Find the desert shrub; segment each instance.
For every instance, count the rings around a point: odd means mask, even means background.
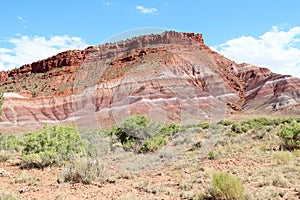
[[[162,146],[166,145],[170,137],[174,136],[177,132],[178,132],[179,128],[177,125],[173,124],[170,124],[163,126],[159,131],[154,133],[155,134],[151,136],[153,137],[150,137],[144,140],[140,148],[140,152],[153,152],[159,150]]]
[[[20,198],[19,194],[14,193],[0,192],[0,200],[16,200],[20,199]]]
[[[0,150],[0,162],[6,162],[12,155],[12,153],[8,151],[2,150]]]
[[[4,102],[4,93],[1,89],[0,94],[0,120],[2,120],[2,116],[1,118],[2,112],[2,106]]]
[[[233,137],[237,137],[239,135],[237,133],[232,131],[228,131],[227,134],[228,136]]]
[[[274,121],[272,120],[267,119],[267,118],[262,117],[260,118],[256,118],[252,120],[250,120],[257,124],[264,126],[267,126],[275,124],[274,123]]]
[[[32,185],[37,186],[41,181],[41,179],[28,173],[27,172],[22,170],[23,171],[14,174],[13,178],[12,183],[27,183],[27,185]]]
[[[201,123],[200,122],[198,126],[203,129],[209,129],[210,128],[210,124],[205,122]]]
[[[143,143],[140,148],[140,152],[153,152],[158,150],[168,142],[168,138],[162,135],[163,136],[158,136],[152,137],[145,139]]]
[[[264,129],[265,127],[269,127],[273,125],[276,125],[276,123],[280,124],[281,122],[281,120],[275,120],[277,121],[266,119],[268,118],[257,118],[246,121],[236,122],[232,123],[230,128],[232,132],[236,133],[237,134],[246,133],[251,130],[255,130],[253,131]]]
[[[276,119],[274,119],[272,120],[273,124],[277,126],[281,124],[282,123],[282,119],[278,118]]]
[[[22,148],[24,144],[23,139],[14,135],[6,135],[0,134],[0,150],[11,151],[21,151]]]
[[[240,200],[244,198],[244,189],[242,184],[240,180],[236,177],[235,176],[220,172],[221,173],[214,173],[213,175],[212,184],[212,188],[208,190],[208,194],[210,195],[212,199],[221,200]]]
[[[261,129],[256,131],[255,132],[255,139],[263,139],[264,137],[268,131],[269,130]]]
[[[58,180],[59,183],[65,182],[78,183],[91,184],[94,179],[100,175],[102,170],[103,170],[101,165],[99,164],[98,160],[96,160],[90,157],[80,157],[76,156],[67,166],[65,166],[63,171]]]
[[[166,124],[168,125],[164,125],[159,131],[159,135],[168,136],[174,136],[179,130],[179,126],[174,124]]]
[[[235,122],[237,123],[233,123],[231,127],[231,131],[237,134],[245,133],[251,129],[252,129],[252,125],[251,127],[248,123],[239,123]]]
[[[221,120],[221,121],[217,123],[225,126],[229,126],[233,124],[234,122],[229,121],[225,120]]]
[[[0,162],[4,162],[8,160],[9,158],[13,156],[15,152],[20,152],[23,146],[23,141],[21,138],[17,137],[14,135],[4,135],[0,134]]]
[[[285,119],[281,119],[281,124],[289,124],[293,122],[295,120],[292,118],[283,118]]]
[[[133,115],[128,118],[124,120],[120,126],[114,127],[108,131],[109,135],[116,135],[122,143],[126,143],[128,141],[136,139],[141,139],[146,138],[150,135],[149,134],[146,128],[149,124],[148,118],[144,115]]]
[[[283,137],[283,147],[289,150],[298,149],[300,149],[300,123],[296,121],[294,121],[289,124],[287,122],[278,133],[278,134],[282,139]]]
[[[40,168],[56,164],[60,165],[69,160],[71,156],[76,155],[86,155],[87,153],[85,146],[78,133],[76,129],[71,125],[67,126],[45,126],[43,130],[38,132],[30,132],[25,134],[24,143],[24,148],[22,151],[22,161],[21,166],[27,168],[36,167]]]
[[[143,153],[151,151],[155,151],[159,149],[168,142],[169,139],[178,132],[179,128],[176,124],[170,124],[162,126],[157,123],[150,123],[147,116],[143,115],[133,115],[121,122],[121,125],[107,130],[107,134],[111,136],[116,136],[122,144],[124,149],[129,151],[133,151],[139,153]]]
[[[97,157],[98,155],[99,147],[100,145],[103,149],[104,148],[106,147],[102,144],[103,142],[103,137],[105,137],[103,130],[80,130],[79,134],[88,154],[88,156],[93,157]]]

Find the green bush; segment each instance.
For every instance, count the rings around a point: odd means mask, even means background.
[[[230,175],[229,174],[220,172],[221,173],[214,173],[213,176],[212,183],[212,187],[208,192],[212,199],[219,200],[240,200],[244,198],[244,190],[243,186],[241,182],[237,177]]]
[[[210,128],[210,124],[205,122],[203,123],[199,123],[199,125],[198,126],[203,129],[209,129]]]
[[[279,136],[283,138],[283,143],[284,141],[283,147],[289,150],[298,149],[300,149],[300,123],[294,120],[290,124],[286,123],[278,133]]]
[[[274,124],[274,121],[272,120],[267,119],[267,118],[262,117],[260,118],[256,118],[252,120],[250,120],[257,124],[265,126],[272,125]]]
[[[45,126],[43,130],[38,132],[30,132],[25,134],[24,143],[24,148],[22,151],[22,161],[21,166],[25,168],[29,168],[36,167],[40,168],[56,164],[60,165],[67,161],[74,155],[81,155],[85,156],[87,153],[84,143],[81,139],[76,129],[71,125],[67,126]]]
[[[179,130],[179,126],[174,124],[168,124],[164,126],[159,130],[159,135],[166,136],[174,136]]]
[[[225,120],[222,120],[220,121],[216,124],[220,124],[225,126],[229,126],[233,124],[234,122],[229,121]]]
[[[168,138],[164,136],[155,136],[157,137],[152,137],[145,139],[141,147],[140,148],[140,152],[153,152],[158,150],[168,142]]]
[[[124,149],[128,151],[133,151],[139,153],[153,152],[159,149],[168,142],[169,139],[178,132],[179,128],[176,124],[170,124],[163,126],[159,124],[155,123],[150,123],[147,116],[143,115],[133,115],[123,121],[120,126],[115,127],[106,131],[108,135],[112,136],[116,136],[122,144]]]
[[[252,129],[252,126],[249,124],[245,122],[241,123],[233,123],[231,127],[231,131],[237,134],[245,133],[251,129]]]
[[[277,123],[281,123],[281,120],[270,120],[266,118],[256,118],[246,121],[236,122],[232,123],[231,127],[231,131],[237,134],[247,133],[250,130],[260,130],[267,126],[277,125],[275,124]]]
[[[232,131],[228,131],[227,134],[228,136],[233,137],[237,137],[239,135],[237,133]]]
[[[282,119],[278,118],[276,119],[274,119],[272,120],[274,125],[278,126],[279,125],[282,123]]]
[[[4,102],[4,92],[2,91],[0,91],[0,120],[2,120],[2,116],[1,118],[2,112],[2,106]]]
[[[13,156],[15,152],[20,152],[23,147],[23,140],[20,138],[13,135],[4,135],[0,134],[0,162],[4,162],[8,160],[9,158]]]
[[[150,125],[149,124],[148,118],[144,115],[133,115],[128,118],[125,119],[120,126],[112,128],[109,132],[110,135],[116,135],[122,143],[125,143],[132,140],[141,140],[146,138],[149,137],[149,132],[146,128]]]
[[[11,151],[21,151],[22,148],[24,144],[23,140],[21,138],[17,137],[14,135],[6,135],[0,134],[0,150]]]
[[[64,169],[58,180],[59,183],[63,182],[80,183],[88,184],[92,183],[93,180],[101,174],[102,169],[98,161],[93,159],[89,157],[77,157],[73,159],[73,161],[68,164]]]

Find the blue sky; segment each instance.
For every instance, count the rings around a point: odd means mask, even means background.
[[[213,0],[209,1],[195,0],[186,1],[156,0],[63,0],[45,0],[41,1],[31,0],[12,0],[1,2],[0,13],[0,70],[6,70],[47,57],[68,49],[84,48],[88,45],[96,45],[104,42],[113,36],[123,32],[139,28],[152,27],[187,32],[203,33],[206,44],[228,57],[238,62],[246,62],[271,68],[275,72],[294,75],[300,77],[300,1],[296,0],[243,0]]]

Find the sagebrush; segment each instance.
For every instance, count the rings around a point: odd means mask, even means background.
[[[24,143],[24,148],[22,151],[22,167],[27,168],[36,167],[40,168],[56,164],[60,165],[69,160],[74,155],[80,155],[85,156],[87,155],[87,151],[83,142],[74,126],[70,125],[66,126],[59,126],[45,126],[42,131],[34,132],[30,132],[25,134]]]

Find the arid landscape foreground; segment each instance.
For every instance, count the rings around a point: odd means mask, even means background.
[[[54,166],[27,169],[22,167],[22,155],[16,150],[1,150],[0,177],[1,181],[0,194],[1,199],[271,199],[300,199],[300,151],[296,149],[291,150],[286,148],[283,137],[277,135],[287,124],[298,123],[298,135],[300,118],[266,120],[265,118],[259,118],[242,122],[233,122],[225,121],[222,125],[222,131],[216,144],[204,158],[200,156],[208,139],[212,136],[208,133],[213,130],[204,124],[185,127],[169,139],[166,148],[171,144],[184,149],[181,155],[172,160],[175,156],[174,152],[163,151],[159,150],[144,154],[158,154],[165,163],[154,169],[149,168],[141,169],[138,162],[130,162],[125,159],[115,156],[104,158],[93,164],[92,170],[99,171],[90,182],[82,183],[78,177],[70,181],[62,181],[69,169],[69,163],[61,166]],[[213,177],[220,172],[237,178],[227,185],[228,194],[223,194],[220,198],[212,196]],[[195,140],[188,142],[179,138],[184,134],[194,133]],[[94,172],[78,167],[85,176]],[[120,145],[117,155],[126,155]],[[122,161],[126,169],[118,168]],[[240,184],[241,188],[234,188],[234,184]],[[4,153],[11,155],[4,160]],[[143,155],[132,153],[137,158]],[[1,148],[5,147],[2,139]],[[150,162],[147,158],[142,162]],[[81,165],[85,160],[80,160]],[[243,196],[238,196],[240,191]],[[154,163],[147,163],[151,166]],[[116,151],[112,149],[108,151]]]

